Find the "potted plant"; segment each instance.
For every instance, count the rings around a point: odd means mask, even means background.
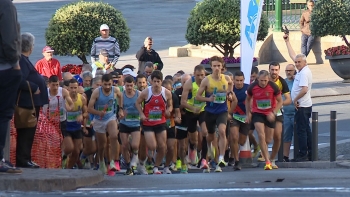
[[[240,11],[241,1],[237,0],[204,0],[201,2],[197,3],[191,12],[187,24],[186,40],[191,44],[196,45],[208,45],[217,49],[222,54],[224,58],[230,58],[225,60],[227,68],[230,72],[240,69],[240,58],[233,58],[234,51],[240,44]],[[257,39],[259,41],[263,41],[268,34],[269,22],[265,14],[262,14],[259,27]],[[206,64],[207,60],[203,60],[202,63],[209,71],[210,69],[209,64]],[[256,66],[259,62],[254,61]]]
[[[349,29],[350,21],[350,12],[348,1],[338,0],[323,0],[316,3],[311,16],[312,22],[310,27],[312,35],[317,36],[325,36],[329,35],[336,36],[340,36],[343,40],[347,46],[340,46],[332,47],[324,51],[326,56],[324,57],[329,60],[331,67],[336,74],[345,80],[342,82],[350,82],[350,44],[345,35],[350,35],[350,27]]]

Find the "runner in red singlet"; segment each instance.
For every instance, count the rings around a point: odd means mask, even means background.
[[[157,154],[155,164],[153,170],[153,174],[162,174],[158,169],[161,163],[164,156],[165,156],[167,135],[166,132],[166,118],[169,118],[171,113],[173,109],[172,102],[172,95],[170,91],[162,87],[163,75],[161,72],[156,70],[151,75],[152,85],[144,90],[142,92],[137,100],[135,105],[138,110],[140,114],[140,118],[142,122],[142,126],[144,133],[145,140],[149,151],[153,151],[157,150]],[[145,102],[142,110],[142,102]],[[147,156],[152,158],[152,155]]]

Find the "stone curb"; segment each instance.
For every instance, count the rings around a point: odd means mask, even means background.
[[[334,162],[324,161],[318,161],[316,162],[276,162],[276,165],[280,168],[307,168],[320,169],[324,169],[339,168],[343,166],[338,165],[343,162],[338,161]],[[265,163],[263,162],[259,162],[258,165],[259,168],[263,168],[265,165]],[[350,162],[346,162],[348,163],[348,168],[350,168]]]
[[[350,169],[350,161],[340,161],[342,162],[337,162],[337,165],[338,167]]]
[[[23,169],[23,173],[19,175],[13,174],[0,174],[0,191],[37,191],[41,192],[60,191],[65,191],[72,190],[77,188],[91,185],[96,184],[104,180],[104,176],[100,171],[90,170],[70,170],[48,169]]]
[[[346,95],[350,95],[350,88],[348,87],[339,87],[335,88],[325,88],[315,89],[311,89],[311,97],[313,98],[322,97],[335,96]]]

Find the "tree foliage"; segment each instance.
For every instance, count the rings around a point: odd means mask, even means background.
[[[310,26],[311,34],[315,36],[320,36],[320,37],[329,35],[336,36],[341,36],[348,46],[350,47],[348,40],[346,39],[346,35],[350,35],[350,0],[318,0],[313,9],[311,16],[312,20]]]
[[[196,5],[191,12],[188,20],[186,38],[190,44],[198,45],[202,45],[206,44],[216,48],[218,50],[226,57],[233,57],[234,51],[235,48],[240,45],[240,0],[204,0]],[[260,22],[257,40],[263,41],[268,34],[269,22],[266,15],[262,14]]]
[[[63,56],[78,56],[85,64],[88,63],[85,57],[90,55],[93,39],[100,35],[99,30],[100,25],[105,24],[109,25],[111,36],[117,38],[121,52],[125,52],[129,48],[130,40],[129,34],[130,30],[127,26],[126,22],[122,15],[122,13],[109,4],[100,2],[90,2],[80,1],[65,5],[56,11],[56,12],[51,19],[45,35],[47,44],[55,49],[55,54]]]

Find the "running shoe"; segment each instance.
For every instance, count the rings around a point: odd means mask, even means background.
[[[142,175],[148,175],[148,173],[144,165],[139,164],[138,166],[137,164],[137,172]]]
[[[210,169],[206,160],[204,159],[203,158],[200,165],[200,169]]]
[[[115,167],[116,171],[118,171],[119,173],[120,169],[120,162],[118,161],[115,162]]]
[[[117,171],[115,162],[113,161],[115,160],[111,160],[110,162],[109,169],[112,171]]]
[[[254,147],[254,152],[253,150],[252,158],[255,158],[259,152],[260,150],[260,146],[259,145],[256,147]]]
[[[264,169],[265,170],[272,170],[272,166],[270,162],[266,162]]]
[[[163,170],[163,174],[172,174],[172,173],[169,168],[170,167],[165,167]]]
[[[163,173],[160,171],[159,171],[158,167],[154,167],[153,170],[153,174],[157,174],[158,175]]]
[[[235,165],[235,161],[234,158],[229,158],[228,162],[228,166],[234,166]]]
[[[220,166],[218,164],[215,169],[215,172],[222,172],[222,170]]]
[[[179,159],[177,160],[175,165],[177,170],[180,170],[181,168],[181,160]]]
[[[104,174],[108,173],[107,172],[107,169],[105,163],[104,162],[100,162],[99,165],[99,170]]]
[[[215,159],[215,147],[211,144],[208,148],[208,155],[210,158],[211,159]]]
[[[265,162],[265,160],[262,156],[261,154],[260,154],[257,160],[259,162]]]
[[[127,167],[126,173],[125,171],[124,175],[130,176],[134,175],[133,169],[129,167],[128,169]]]
[[[272,169],[278,169],[278,167],[275,163],[275,160],[272,160],[271,163]]]
[[[208,163],[210,163],[210,167],[211,169],[215,169],[217,165],[215,161],[213,160],[212,160]]]
[[[237,161],[235,162],[233,167],[234,171],[238,171],[241,170],[241,166],[239,161]]]
[[[149,174],[153,174],[153,168],[154,166],[151,162],[147,161],[145,166],[148,173]]]
[[[183,174],[188,174],[188,169],[187,164],[183,164],[181,167],[181,169],[180,173]]]
[[[169,169],[173,171],[177,171],[177,169],[174,163],[172,161],[169,167]]]
[[[223,160],[225,159],[221,159],[218,164],[221,168],[222,166],[222,168],[227,166],[227,163]]]
[[[138,160],[138,155],[133,154],[133,156],[130,162],[130,166],[135,167],[137,166]]]
[[[109,166],[107,169],[107,175],[110,176],[115,176],[116,172],[115,174],[115,171],[111,170]]]

